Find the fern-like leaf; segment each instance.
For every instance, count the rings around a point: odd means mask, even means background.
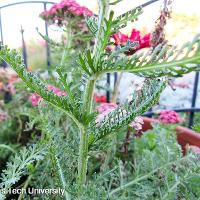
[[[19,181],[21,177],[27,173],[27,167],[31,164],[36,161],[42,160],[45,154],[45,150],[40,147],[38,147],[35,145],[32,146],[28,148],[28,149],[24,147],[20,152],[13,157],[12,157],[11,161],[7,163],[7,167],[2,173],[0,188],[4,189],[5,190],[9,189],[10,187]],[[2,197],[3,200],[6,197]]]
[[[112,29],[111,33],[113,34],[119,31],[119,29],[126,27],[128,22],[130,21],[132,22],[136,20],[142,13],[142,9],[141,7],[137,7],[133,9],[129,11],[128,11],[117,17],[115,18],[117,19],[112,20]],[[98,30],[98,17],[94,16],[90,17],[86,17],[86,22],[89,30],[93,35],[94,37],[97,34]],[[123,0],[119,0],[121,1],[117,1],[110,4],[114,4],[118,3]],[[110,12],[114,15],[113,11]]]
[[[198,64],[200,64],[200,35],[197,35],[192,42],[189,42],[183,45],[182,48],[178,49],[174,47],[163,46],[159,45],[152,52],[151,48],[147,53],[141,52],[135,53],[131,58],[127,57],[118,58],[118,60],[110,58],[109,57],[107,61],[105,60],[103,65],[103,69],[99,72],[100,74],[104,73],[125,71],[133,73],[140,76],[152,78],[164,76],[178,77],[182,75],[198,69]]]
[[[143,88],[140,93],[134,93],[132,99],[132,101],[128,103],[128,102],[111,112],[106,116],[105,117],[103,121],[94,125],[91,129],[90,143],[91,143],[100,139],[113,132],[114,132],[124,126],[129,124],[135,117],[142,114],[151,108],[159,100],[160,94],[165,87],[166,86],[166,82],[165,81],[157,80],[147,80]]]
[[[88,17],[87,15],[86,19],[86,23],[89,30],[92,34],[94,36],[95,36],[98,30],[98,18],[95,16]]]
[[[117,3],[124,1],[122,0],[117,0],[108,4],[110,5],[114,5],[119,4]]]
[[[122,28],[126,27],[128,22],[130,21],[132,22],[136,20],[138,19],[136,18],[140,17],[138,16],[142,14],[142,9],[141,7],[137,7],[133,9],[125,13],[124,13],[116,18],[113,22],[113,28],[117,31]]]
[[[27,85],[27,86],[38,94],[44,99],[49,102],[53,105],[56,106],[65,112],[77,123],[79,122],[77,120],[73,113],[73,107],[70,103],[69,96],[60,96],[60,97],[53,93],[53,91],[49,91],[46,86],[37,75],[33,74],[32,73],[27,71],[24,65],[21,56],[14,50],[9,50],[6,46],[2,46],[0,52],[0,58],[1,58],[7,63],[16,71],[18,75]]]
[[[53,40],[48,36],[47,35],[43,35],[39,30],[40,29],[36,28],[37,33],[50,45],[53,46],[57,46],[58,47],[62,45],[58,43]]]

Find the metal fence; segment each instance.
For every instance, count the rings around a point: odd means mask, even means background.
[[[188,126],[190,129],[193,125],[195,114],[195,112],[200,112],[200,108],[196,107],[197,94],[198,90],[199,78],[199,72],[196,72],[194,82],[193,89],[193,93],[192,97],[191,106],[190,108],[176,109],[175,110],[176,112],[185,113],[185,112],[189,113],[189,121]],[[21,4],[41,4],[42,7],[43,5],[43,10],[46,10],[48,4],[53,4],[56,2],[44,1],[21,1],[23,2],[18,2],[5,5],[0,7],[0,34],[1,44],[5,43],[4,42],[3,37],[4,32],[3,31],[2,21],[3,19],[1,13],[2,9]],[[25,65],[27,66],[27,59],[26,44],[24,38],[24,31],[22,27],[21,26],[22,46],[22,52]],[[47,66],[49,67],[51,64],[50,52],[50,48],[48,44],[46,46]],[[141,7],[145,7],[149,5],[158,1],[160,0],[151,0],[139,6]],[[151,117],[156,113],[151,110],[143,115]],[[109,74],[107,74],[107,83],[109,87],[111,84],[111,75]],[[45,21],[44,23],[45,29],[45,33],[47,36],[49,35],[48,30],[48,25]],[[110,103],[110,98],[111,94],[110,91],[107,91],[106,94],[108,103],[109,101]],[[117,73],[114,73],[114,84],[116,83],[117,79]],[[5,65],[5,63],[2,63],[2,65]]]
[[[0,7],[0,32],[1,44],[5,43],[4,42],[4,39],[3,34],[4,36],[2,21],[3,19],[1,13],[2,10],[7,8],[10,7],[18,5],[27,4],[41,4],[42,7],[44,11],[47,10],[47,5],[50,4],[55,4],[55,2],[47,1],[21,1],[23,2],[18,2],[5,5]],[[21,26],[22,43],[22,51],[24,62],[24,63],[27,67],[27,59],[26,44],[24,38],[24,31],[22,27]],[[49,66],[51,65],[50,56],[50,49],[48,44],[47,42],[46,48],[47,62],[47,66]],[[44,21],[45,33],[48,37],[49,33],[48,28],[48,24],[45,22]]]

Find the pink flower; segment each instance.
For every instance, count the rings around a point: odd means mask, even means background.
[[[55,4],[50,8],[49,13],[49,15],[53,15],[56,14],[57,10],[57,4]]]
[[[133,29],[131,33],[131,37],[130,35],[129,40],[133,42],[134,41],[138,41],[139,42],[141,40],[140,31],[139,31],[135,29]]]
[[[176,112],[172,110],[165,110],[161,111],[158,120],[159,118],[159,121],[165,124],[173,124],[180,123],[181,121],[180,115]]]
[[[73,6],[79,6],[79,4],[74,0],[64,0],[60,2],[63,2],[64,5],[68,7]]]
[[[72,14],[76,16],[81,16],[83,17],[84,15],[88,16],[92,16],[93,14],[94,13],[87,8],[83,6],[80,6],[76,1],[72,0],[62,0],[61,2],[53,5],[50,9],[50,10],[42,12],[40,15],[41,18],[50,22],[51,23],[57,23],[58,25],[62,25],[62,22],[66,16],[66,14]],[[58,22],[55,21],[59,20],[58,21]]]
[[[5,112],[0,112],[0,122],[5,121],[8,119],[8,114]]]
[[[143,118],[139,116],[135,118],[134,121],[133,121],[128,125],[138,131],[141,130],[142,130],[142,126],[144,123]]]
[[[130,38],[129,36],[124,34],[120,32],[113,35],[112,38],[114,39],[115,45],[125,46],[126,45],[128,41],[134,42],[138,42],[138,46],[137,44],[133,49],[131,49],[125,53],[128,55],[131,55],[137,51],[143,48],[147,48],[151,47],[150,42],[151,35],[150,33],[143,36],[143,37],[140,35],[140,31],[133,29]]]
[[[56,8],[57,10],[61,9],[61,10],[66,6],[64,2],[60,2],[62,3],[56,4]]]
[[[101,114],[106,111],[108,110],[112,110],[111,111],[117,108],[118,107],[117,104],[113,103],[102,103],[101,105],[96,108],[99,113]]]
[[[124,33],[119,32],[119,33],[113,35],[112,38],[114,39],[115,43],[115,45],[119,45],[123,46],[127,44],[125,43],[127,43],[129,39],[128,35],[122,34]]]
[[[53,91],[55,95],[56,94],[58,96],[66,96],[67,94],[67,93],[59,89],[52,85],[48,85],[48,89],[49,91]]]
[[[103,121],[106,116],[112,111],[116,109],[118,107],[117,104],[113,103],[102,103],[101,105],[96,108],[96,109],[100,114],[97,116],[96,123],[98,123],[98,124]]]
[[[145,35],[140,39],[139,45],[139,49],[145,48],[149,48],[151,46],[150,43],[151,34],[150,33]]]
[[[42,99],[37,93],[35,93],[31,94],[31,96],[29,98],[29,99],[31,102],[33,107],[34,107],[38,106],[40,102]]]
[[[66,96],[67,94],[67,93],[52,85],[48,85],[47,89],[50,91],[51,91],[55,94],[60,97],[61,96]],[[29,98],[31,102],[34,107],[38,106],[41,100],[42,100],[42,96],[41,98],[37,93],[33,93]]]
[[[93,16],[93,12],[88,9],[89,8],[83,7],[82,6],[83,13],[84,15],[92,17],[90,16]]]
[[[39,14],[41,15],[39,15],[42,19],[47,20],[50,18],[50,14],[52,14],[48,11],[46,10],[41,13]]]

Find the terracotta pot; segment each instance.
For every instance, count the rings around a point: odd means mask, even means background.
[[[176,129],[178,143],[180,144],[183,150],[184,153],[186,150],[187,145],[194,146],[200,148],[200,133],[197,133],[190,129],[185,127],[179,126],[177,126]],[[151,118],[143,117],[144,122],[142,131],[146,131],[153,128],[152,125],[152,123],[158,123],[160,122],[156,119]]]

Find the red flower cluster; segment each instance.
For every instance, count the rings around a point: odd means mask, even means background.
[[[181,121],[181,119],[178,113],[172,110],[164,110],[160,112],[159,121],[165,124],[173,124],[180,123]]]
[[[145,35],[142,37],[139,30],[133,29],[130,38],[129,36],[124,34],[120,32],[113,35],[112,38],[113,38],[115,43],[114,43],[117,47],[117,45],[124,46],[126,45],[128,41],[133,42],[138,42],[138,45],[134,47],[135,48],[128,50],[130,51],[125,53],[128,55],[131,55],[137,51],[138,50],[143,48],[147,48],[151,47],[150,41],[151,37],[151,34],[149,33]]]
[[[104,95],[96,95],[95,93],[94,98],[96,103],[106,103],[107,101],[106,96]]]
[[[70,15],[75,16],[84,16],[84,15],[88,16],[92,16],[93,14],[94,13],[87,8],[83,6],[81,6],[74,0],[62,0],[61,2],[53,5],[50,9],[51,10],[47,10],[41,13],[40,16],[41,18],[51,23],[55,23],[55,22],[60,25],[61,25],[63,20],[64,20],[66,16]]]

